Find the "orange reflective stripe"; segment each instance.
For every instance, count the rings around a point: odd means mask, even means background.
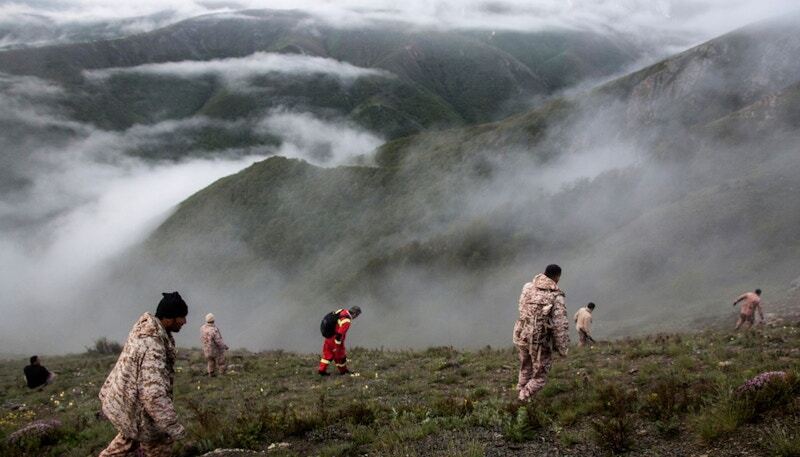
[[[331,360],[327,360],[323,358],[320,361],[320,363],[326,364],[330,364],[331,362]]]

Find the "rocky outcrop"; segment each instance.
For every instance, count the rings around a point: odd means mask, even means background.
[[[57,441],[62,428],[62,422],[56,419],[48,419],[44,420],[38,420],[16,431],[10,435],[7,440],[10,445],[20,445],[33,440],[37,440],[43,444],[51,444]]]

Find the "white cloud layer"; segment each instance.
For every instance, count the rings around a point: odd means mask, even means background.
[[[357,158],[365,158],[385,141],[380,138],[349,123],[323,120],[307,113],[295,113],[283,111],[276,111],[263,120],[257,128],[264,133],[269,133],[280,137],[284,140],[276,154],[286,157],[303,159],[313,164],[323,166],[334,166],[352,164]]]
[[[232,86],[246,84],[248,80],[259,75],[274,73],[290,75],[326,74],[334,76],[346,82],[365,76],[377,76],[392,77],[391,73],[379,70],[363,68],[333,59],[302,55],[258,52],[246,57],[218,59],[207,61],[189,61],[148,64],[127,68],[113,68],[84,72],[89,78],[106,78],[115,74],[132,73],[183,77],[187,78],[208,75],[216,75]]]

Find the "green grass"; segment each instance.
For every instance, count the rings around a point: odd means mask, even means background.
[[[736,387],[755,374],[769,370],[800,371],[800,358],[785,356],[787,349],[800,346],[800,327],[792,326],[759,330],[742,337],[713,332],[628,339],[583,350],[575,348],[567,359],[557,359],[547,388],[532,402],[523,406],[514,401],[516,366],[513,354],[506,349],[467,352],[444,346],[417,352],[353,349],[349,359],[358,376],[318,378],[315,372],[317,355],[273,351],[260,353],[234,352],[229,357],[232,369],[225,377],[205,378],[203,360],[198,350],[179,350],[174,399],[188,434],[186,441],[175,445],[176,455],[199,455],[217,448],[241,448],[264,452],[272,443],[288,443],[268,455],[350,456],[357,455],[479,456],[495,449],[536,453],[544,451],[636,454],[649,450],[659,455],[703,453],[706,449],[741,449],[753,455],[798,456],[796,425],[800,419],[800,393],[796,376],[751,396],[735,395]],[[84,354],[44,358],[44,364],[59,374],[55,384],[40,391],[29,391],[22,383],[23,360],[0,362],[0,455],[71,456],[96,455],[115,434],[112,425],[96,416],[100,406],[96,393],[115,360],[113,355]],[[7,435],[36,419],[58,418],[65,424],[53,443],[32,441],[13,447],[6,443]],[[694,353],[705,353],[691,364],[680,362]],[[769,439],[748,439],[762,434]],[[641,369],[631,371],[633,362]]]
[[[800,457],[800,426],[796,425],[791,425],[787,426],[779,423],[767,430],[766,438],[764,441],[764,447],[770,456],[779,457]]]

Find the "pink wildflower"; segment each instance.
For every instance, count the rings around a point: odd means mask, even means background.
[[[747,381],[737,389],[737,392],[742,393],[751,392],[759,390],[768,384],[778,379],[784,380],[787,375],[785,371],[772,371],[770,372],[764,372]]]

